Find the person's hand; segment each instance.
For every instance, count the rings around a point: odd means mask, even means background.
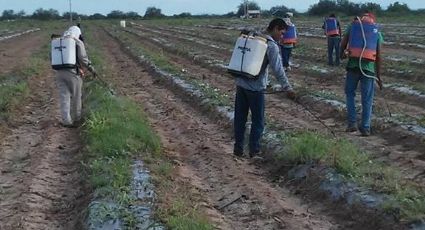
[[[347,58],[348,54],[348,53],[345,49],[342,53],[341,51],[340,58],[341,59],[343,59]]]
[[[84,77],[85,75],[84,71],[80,68],[78,68],[78,74],[80,77]]]
[[[90,66],[89,64],[88,69],[94,76],[97,76],[97,73],[95,69],[91,64]]]
[[[296,93],[292,90],[288,90],[287,93],[287,97],[292,100],[295,100],[296,98]]]
[[[380,90],[384,89],[383,88],[383,84],[381,79],[379,78],[377,79],[377,83],[378,85]]]

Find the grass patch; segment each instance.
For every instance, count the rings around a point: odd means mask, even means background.
[[[31,56],[23,67],[14,70],[10,73],[5,74],[0,76],[0,119],[8,119],[10,116],[10,112],[26,98],[29,94],[30,90],[27,82],[29,78],[43,74],[43,72],[47,70],[46,55],[48,48],[46,43],[41,49]]]
[[[84,134],[86,141],[86,149],[87,153],[84,161],[87,168],[89,181],[94,189],[96,198],[104,200],[111,200],[118,205],[118,216],[126,222],[126,226],[131,229],[135,223],[133,214],[127,208],[137,200],[130,193],[133,158],[140,157],[141,154],[150,153],[159,154],[160,150],[160,143],[159,139],[151,129],[145,117],[141,112],[138,106],[132,102],[124,98],[110,96],[108,89],[95,85],[90,85],[86,90],[88,95],[86,99],[86,106],[89,112],[84,127]],[[110,217],[109,214],[104,217]]]
[[[316,91],[312,92],[312,95],[317,97],[322,98],[326,100],[331,100],[340,102],[344,103],[345,102],[344,98],[342,98],[335,93],[331,91],[327,90],[322,90],[320,91]]]
[[[94,81],[85,84],[85,107],[87,111],[87,117],[83,127],[86,144],[86,153],[84,161],[85,168],[87,172],[89,181],[94,190],[94,197],[100,200],[113,201],[118,207],[113,208],[109,207],[105,207],[100,215],[101,221],[119,217],[128,229],[133,229],[136,223],[135,216],[129,209],[130,205],[136,202],[136,197],[131,196],[131,187],[133,159],[149,153],[155,154],[159,154],[161,150],[160,140],[152,130],[145,115],[141,111],[140,107],[128,99],[121,97],[116,97],[110,94],[109,90]],[[107,69],[101,54],[96,48],[89,50],[90,59],[101,75]],[[89,41],[93,39],[90,33],[86,33],[86,37]]]
[[[185,80],[192,85],[193,85],[204,94],[204,96],[211,100],[212,105],[216,105],[220,106],[231,105],[230,99],[228,95],[222,92],[217,88],[213,87],[207,83],[206,83],[201,80],[196,79],[186,74],[181,74],[182,67],[171,64],[170,58],[166,56],[163,52],[156,52],[152,50],[142,47],[134,41],[134,35],[127,36],[130,34],[119,33],[115,34],[126,44],[130,47],[134,55],[139,56],[143,56],[147,58],[153,62],[157,66],[162,70],[172,74],[180,78]]]
[[[373,190],[382,193],[387,194],[392,198],[382,206],[388,209],[400,209],[400,215],[402,219],[411,220],[415,220],[425,218],[425,192],[423,187],[405,180],[398,170],[372,159],[370,155],[362,151],[348,140],[342,139],[334,139],[312,132],[302,132],[293,134],[283,139],[284,145],[287,146],[287,150],[279,155],[277,159],[288,161],[295,164],[301,164],[311,162],[317,162],[328,165],[334,168],[348,179]]]
[[[425,127],[425,115],[424,115],[417,120],[417,121],[420,126]]]
[[[197,210],[194,208],[188,210],[187,204],[182,200],[177,200],[172,203],[167,215],[168,216],[167,221],[170,229],[179,230],[210,230],[215,229],[209,224],[207,219],[199,215]],[[172,215],[176,213],[178,215]]]
[[[156,211],[159,218],[164,221],[169,229],[212,229],[212,227],[200,213],[200,210],[193,205],[193,196],[186,189],[182,189],[174,180],[173,176],[176,172],[171,160],[162,154],[159,138],[150,128],[145,116],[138,105],[126,98],[112,96],[107,89],[92,83],[88,84],[86,105],[89,109],[89,114],[84,126],[88,152],[85,164],[89,172],[89,178],[92,185],[95,189],[95,196],[108,200],[112,200],[119,205],[118,210],[105,208],[102,217],[107,218],[116,215],[125,221],[128,229],[133,229],[136,222],[135,216],[127,208],[137,200],[130,195],[131,167],[134,158],[141,158],[151,171],[152,179],[155,185],[160,208]],[[101,44],[93,43],[95,49],[88,51],[94,65],[100,72],[110,72],[109,66],[104,63]],[[88,41],[93,40],[89,26],[87,36]]]

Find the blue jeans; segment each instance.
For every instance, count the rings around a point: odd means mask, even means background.
[[[361,116],[362,120],[361,122],[360,129],[365,130],[370,130],[373,103],[374,91],[374,79],[364,76],[356,71],[352,71],[348,70],[347,73],[345,88],[347,110],[348,126],[356,126],[356,108],[355,99],[357,86],[359,81],[361,86],[361,97],[362,111]]]
[[[289,61],[291,56],[292,48],[286,48],[282,46],[281,47],[281,51],[282,61],[283,67],[288,67],[289,65]]]
[[[264,123],[265,99],[263,91],[251,91],[238,86],[237,87],[235,105],[234,128],[235,142],[234,147],[234,151],[243,152],[244,142],[244,136],[246,128],[246,124],[249,110],[251,111],[252,120],[250,136],[249,137],[249,153],[258,153],[260,150],[260,141],[264,128]]]
[[[334,37],[328,37],[327,42],[328,40],[328,63],[329,65],[333,65],[334,64],[333,57],[333,53],[335,49],[335,64],[338,65],[340,64],[340,57],[339,59],[340,51],[340,46],[341,38],[338,36]]]

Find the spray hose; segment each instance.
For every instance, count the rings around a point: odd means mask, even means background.
[[[363,26],[363,24],[359,17],[356,17],[360,24],[364,44],[363,47],[359,60],[359,68],[362,74],[367,77],[370,78],[371,78],[377,81],[381,90],[382,90],[382,84],[381,79],[375,76],[372,76],[365,73],[362,68],[362,61],[363,55],[365,51],[367,46],[367,42],[366,37]],[[384,98],[384,102],[386,106],[390,117],[392,117],[392,114],[389,106],[386,100]]]
[[[367,41],[364,29],[363,24],[360,18],[358,17],[356,17],[360,24],[360,26],[362,34],[363,42],[363,46],[362,51],[359,58],[359,68],[362,74],[363,75],[369,78],[371,78],[379,82],[380,80],[375,76],[369,75],[364,72],[362,68],[362,61],[364,53],[367,47]]]
[[[323,126],[331,133],[334,138],[337,138],[337,136],[334,130],[326,124],[325,123],[325,122],[320,119],[318,115],[317,115],[313,112],[305,105],[300,101],[299,97],[292,99],[293,103],[294,101],[296,105],[300,105],[302,109],[308,113],[312,116],[313,116],[316,121],[317,121]],[[276,94],[287,93],[287,91],[277,91],[273,92],[264,92],[264,94]]]

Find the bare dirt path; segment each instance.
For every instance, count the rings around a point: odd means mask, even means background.
[[[412,144],[408,141],[399,141],[403,136],[391,131],[392,129],[381,131],[375,135],[366,138],[344,132],[346,125],[333,110],[311,104],[306,105],[315,110],[321,117],[327,125],[331,127],[341,136],[345,137],[355,143],[363,149],[371,152],[379,160],[400,168],[403,172],[406,178],[414,180],[419,183],[423,183],[425,179],[424,170],[423,147],[418,145]],[[301,129],[318,130],[323,133],[328,131],[313,117],[301,107],[295,103],[283,98],[279,95],[267,95],[266,111],[269,117],[278,122],[281,127],[287,129]],[[198,79],[206,82],[226,93],[230,95],[231,100],[233,100],[234,85],[232,80],[223,74],[193,63],[192,60],[169,51],[165,47],[160,47],[149,39],[139,36],[140,45],[147,46],[159,53],[165,53],[170,59],[173,64],[183,67],[191,75]],[[342,87],[338,86],[334,83],[330,84],[326,84],[322,82],[316,82],[314,87],[327,91],[342,91]],[[413,106],[405,105],[403,112],[408,112],[412,114],[418,114],[421,110],[417,109]],[[305,85],[304,78],[294,74],[291,80],[297,82],[302,82],[299,84]],[[401,103],[387,101],[392,105],[404,106]],[[392,111],[396,111],[396,107],[392,107]],[[314,82],[311,78],[308,83]],[[384,105],[382,101],[377,101],[381,104]],[[150,36],[147,32],[145,36]],[[406,108],[412,108],[411,111]],[[213,55],[221,55],[216,53]]]
[[[230,134],[221,126],[205,117],[178,96],[159,84],[136,62],[129,58],[115,41],[99,29],[96,33],[102,43],[107,60],[113,70],[114,82],[120,90],[143,105],[156,131],[160,136],[166,153],[177,158],[180,163],[180,176],[186,178],[200,190],[210,210],[211,218],[218,221],[217,223],[220,229],[336,229],[339,225],[329,217],[290,194],[287,190],[281,188],[271,183],[264,177],[265,171],[251,164],[245,160],[235,160],[232,155],[232,146]],[[223,209],[213,209],[212,207],[218,207],[238,197],[243,197],[236,202]]]
[[[0,42],[0,73],[5,73],[10,71],[14,68],[23,64],[31,54],[31,53],[40,48],[40,45],[44,38],[42,32],[38,31],[39,32],[34,32],[3,41]]]
[[[64,128],[58,125],[59,115],[56,89],[52,73],[48,71],[43,74],[29,79],[30,95],[28,104],[23,104],[19,112],[12,121],[10,134],[0,142],[0,229],[5,230],[28,229],[81,229],[79,223],[81,212],[84,208],[84,188],[79,168],[81,143],[78,130]],[[29,43],[33,46],[40,46],[40,38],[23,42],[25,48]],[[12,43],[17,46],[22,43]]]

